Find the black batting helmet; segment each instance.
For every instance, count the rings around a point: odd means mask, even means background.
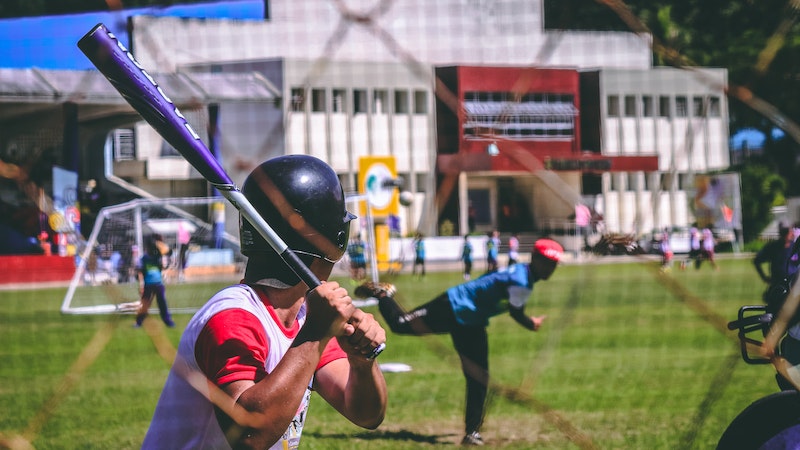
[[[332,262],[338,261],[345,252],[349,237],[350,221],[356,217],[346,210],[344,193],[338,177],[331,167],[315,157],[304,155],[287,155],[271,159],[261,164],[249,174],[241,190],[261,216],[299,257],[306,265],[310,265],[314,258],[320,258]],[[294,285],[300,280],[249,222],[240,215],[240,237],[242,253],[249,257],[256,254],[267,259],[275,258],[274,263],[269,264],[270,278],[275,278],[289,285]]]

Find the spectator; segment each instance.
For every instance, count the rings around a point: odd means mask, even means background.
[[[498,261],[500,241],[499,238],[499,234],[497,230],[494,230],[488,233],[488,237],[486,245],[487,273],[495,273],[498,269]]]
[[[140,258],[139,269],[139,288],[141,305],[138,310],[136,318],[135,327],[141,327],[148,314],[154,295],[156,298],[162,321],[169,327],[175,326],[168,308],[165,288],[162,273],[164,260],[162,250],[159,244],[163,244],[160,235],[156,234],[149,238],[149,242],[145,247],[146,253]]]
[[[347,251],[350,263],[351,280],[358,282],[363,282],[366,277],[366,245],[362,238],[361,234],[358,232],[348,245]]]
[[[80,194],[79,198],[81,215],[81,232],[87,237],[90,235],[100,209],[105,206],[105,196],[95,179],[90,179]]]
[[[463,278],[466,282],[471,279],[471,273],[473,261],[473,255],[472,257],[473,248],[471,243],[469,242],[468,235],[464,235],[464,241],[462,246],[461,259],[463,263]]]
[[[416,275],[418,265],[421,269],[420,276],[424,277],[426,275],[425,260],[426,257],[424,237],[422,233],[417,232],[413,240],[412,245],[413,243],[415,257],[412,269],[412,275]]]
[[[661,256],[661,270],[665,271],[670,270],[674,254],[671,245],[671,234],[668,228],[664,228],[663,232],[661,234],[659,245],[659,252]]]
[[[716,243],[711,229],[707,227],[704,227],[701,233],[701,259],[696,262],[696,267],[699,268],[701,261],[708,260],[714,270],[719,270],[715,260],[715,247]]]
[[[694,262],[695,268],[699,269],[702,257],[701,240],[701,235],[699,230],[694,224],[689,230],[690,248],[686,259],[681,262],[681,270],[685,270],[688,265]]]
[[[179,248],[178,257],[178,277],[179,281],[183,281],[185,278],[185,271],[188,260],[188,254],[191,238],[191,234],[187,225],[182,220],[178,224],[177,236]]]
[[[790,259],[795,238],[793,229],[780,223],[778,232],[779,236],[777,240],[773,240],[764,245],[756,254],[753,260],[753,263],[757,272],[760,277],[768,286],[763,295],[764,303],[769,303],[768,299],[770,291],[777,286],[785,285],[790,275],[790,269],[793,273],[797,266],[797,261],[792,265]],[[763,270],[766,263],[769,266],[768,271]]]
[[[580,252],[580,248],[585,248],[589,246],[588,239],[592,216],[591,210],[585,205],[580,203],[575,205],[575,212],[576,234],[579,239],[580,245],[579,244],[578,255]]]
[[[515,264],[519,262],[519,242],[516,231],[510,235],[508,243],[509,250],[508,253],[508,264],[510,265]]]

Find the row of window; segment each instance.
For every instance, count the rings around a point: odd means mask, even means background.
[[[721,117],[720,98],[715,96],[695,96],[691,97],[685,96],[660,96],[656,97],[647,95],[638,96],[634,95],[627,95],[622,98],[622,103],[619,95],[608,95],[607,100],[607,117],[653,117],[657,116],[666,118],[673,117]]]
[[[466,139],[479,139],[491,135],[515,139],[556,139],[572,138],[575,133],[575,117],[579,114],[574,105],[574,96],[570,94],[546,93],[535,93],[517,94],[512,92],[492,91],[467,91],[464,95],[464,103],[465,117],[463,125],[463,134]]]
[[[641,187],[643,191],[655,191],[653,190],[670,191],[674,185],[675,190],[682,191],[691,190],[695,188],[694,181],[694,174],[684,173],[660,173],[655,184],[651,173],[646,173],[640,178],[640,173],[636,172],[630,172],[622,174],[612,174],[610,178],[611,183],[610,188],[611,191],[636,191],[640,180],[644,183]]]
[[[312,88],[308,90],[300,87],[291,88],[291,112],[305,112],[307,99],[310,92],[310,112],[330,113],[375,114],[387,114],[390,110],[395,114],[428,114],[428,93],[423,90],[410,90],[396,89],[391,91],[392,95],[390,99],[390,91],[385,89],[375,89],[371,91],[364,89],[336,89]]]
[[[556,104],[563,103],[574,104],[574,97],[572,94],[552,93],[542,93],[542,92],[518,94],[518,93],[502,91],[468,91],[464,93],[464,101],[469,102],[487,103],[498,102],[525,103],[545,103]]]
[[[465,123],[464,128],[464,137],[467,139],[485,139],[487,135],[503,137],[516,140],[525,139],[570,138],[574,136],[574,123],[558,122],[554,122],[548,123],[544,122],[539,124],[501,123],[495,123],[492,125],[486,125],[478,123]]]

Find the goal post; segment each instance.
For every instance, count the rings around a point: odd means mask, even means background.
[[[165,258],[164,282],[169,286],[167,296],[171,311],[195,311],[210,295],[207,288],[200,288],[201,284],[218,281],[230,282],[240,277],[245,258],[240,252],[238,238],[224,232],[224,222],[220,223],[219,208],[226,207],[224,199],[217,197],[188,197],[186,198],[139,199],[101,209],[91,233],[87,240],[79,245],[76,257],[76,268],[61,306],[61,312],[65,314],[104,314],[130,311],[138,299],[138,284],[136,278],[136,268],[148,235],[160,234],[171,250]]]
[[[354,193],[348,193],[346,196],[346,204],[347,210],[354,213],[357,217],[351,224],[350,231],[349,242],[353,240],[359,233],[365,242],[365,247],[366,269],[365,278],[370,281],[377,282],[379,278],[376,251],[376,242],[374,221],[370,210],[367,206],[367,199],[365,195]],[[354,283],[365,280],[357,280],[353,279],[350,269],[350,257],[347,251],[334,268],[334,274],[344,277],[350,277]]]

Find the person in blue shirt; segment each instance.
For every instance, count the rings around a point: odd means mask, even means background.
[[[413,244],[415,255],[415,257],[412,269],[412,275],[417,275],[417,267],[420,266],[421,268],[421,276],[425,276],[426,271],[425,268],[425,247],[424,238],[421,233],[417,233],[413,240]]]
[[[350,260],[351,278],[353,280],[359,282],[363,281],[366,277],[366,245],[359,232],[349,243],[347,249],[348,256]]]
[[[141,304],[137,313],[135,327],[140,327],[146,318],[154,296],[156,297],[157,302],[159,309],[161,318],[168,327],[174,327],[175,325],[168,308],[163,281],[162,272],[164,265],[164,256],[160,248],[164,246],[163,239],[160,235],[156,234],[148,239],[145,254],[141,257],[138,269],[140,300]]]
[[[467,235],[464,235],[464,241],[462,247],[461,259],[464,265],[463,270],[463,277],[465,281],[471,280],[471,275],[473,260],[472,254],[473,250],[472,244],[470,243]]]
[[[490,318],[507,311],[516,322],[531,331],[539,330],[546,316],[527,316],[524,309],[533,291],[533,286],[537,281],[549,279],[555,270],[563,253],[563,246],[550,239],[539,239],[534,243],[530,263],[519,263],[449,288],[434,299],[407,313],[393,298],[396,291],[392,284],[367,282],[355,289],[354,294],[364,298],[373,297],[378,299],[380,311],[393,333],[418,336],[449,333],[461,360],[462,371],[466,379],[465,435],[461,445],[482,445],[483,441],[479,432],[483,421],[489,379],[487,326]]]

